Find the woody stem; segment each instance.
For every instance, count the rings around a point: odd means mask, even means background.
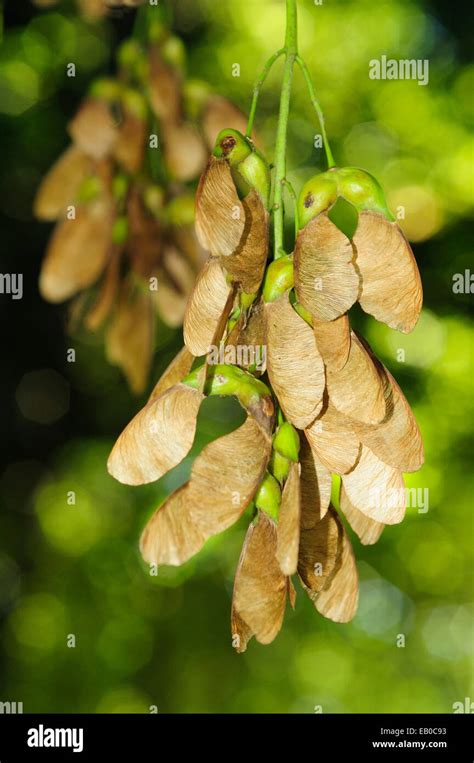
[[[279,116],[275,152],[275,169],[274,218],[274,258],[277,259],[285,254],[284,247],[284,223],[283,188],[286,175],[286,147],[294,64],[298,56],[297,43],[297,9],[296,0],[286,0],[286,19],[285,56],[285,65],[281,92]]]

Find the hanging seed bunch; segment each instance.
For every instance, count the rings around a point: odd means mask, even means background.
[[[230,122],[242,128],[244,117],[228,100],[213,94],[205,85],[184,77],[184,53],[181,41],[158,23],[149,28],[149,40],[144,46],[132,38],[120,48],[117,77],[96,80],[67,128],[72,142],[44,178],[37,193],[34,210],[38,219],[56,222],[41,271],[39,288],[44,299],[56,303],[71,301],[71,327],[96,332],[102,329],[108,360],[122,369],[133,391],[140,394],[147,384],[153,351],[157,315],[171,328],[182,325],[186,300],[205,258],[194,233],[194,186],[207,160],[208,152],[222,126]]]
[[[182,565],[202,548],[207,539],[234,524],[245,512],[250,521],[236,573],[232,606],[232,644],[243,653],[251,636],[268,645],[281,629],[287,600],[295,604],[294,574],[319,613],[336,622],[349,622],[358,608],[358,575],[346,521],[364,545],[377,542],[385,526],[401,522],[405,512],[403,473],[418,470],[424,461],[420,431],[402,391],[362,337],[351,329],[348,311],[357,302],[371,316],[404,333],[413,330],[422,306],[421,281],[410,246],[388,210],[379,183],[363,169],[336,166],[315,176],[302,188],[296,203],[297,232],[292,254],[284,253],[282,234],[282,188],[286,183],[280,138],[277,143],[273,189],[269,164],[249,138],[233,128],[220,132],[196,194],[196,232],[209,257],[188,300],[184,322],[184,347],[159,381],[148,402],[121,434],[109,458],[109,473],[125,484],[138,485],[155,481],[182,461],[193,445],[199,408],[205,396],[236,396],[248,416],[241,427],[205,446],[193,463],[190,478],[158,508],[146,526],[141,541],[142,556],[150,564]],[[356,230],[349,237],[329,218],[341,198],[358,213]],[[340,514],[331,504],[332,474],[340,477]],[[278,136],[282,136],[288,120],[287,100],[282,98]],[[287,63],[283,88],[292,86],[286,73],[295,48],[287,34]],[[273,222],[275,260],[269,261],[269,240]],[[260,352],[238,352],[253,347]]]

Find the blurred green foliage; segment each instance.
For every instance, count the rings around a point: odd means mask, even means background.
[[[184,479],[188,462],[155,485],[129,490],[106,475],[106,459],[115,437],[141,403],[131,399],[118,371],[106,366],[99,343],[84,337],[77,345],[80,361],[60,368],[74,392],[71,401],[92,418],[86,437],[76,417],[67,433],[45,456],[37,426],[25,421],[17,408],[14,425],[20,442],[34,426],[37,455],[23,458],[14,450],[1,478],[0,606],[6,618],[1,643],[6,658],[0,700],[23,701],[25,712],[148,712],[152,704],[161,712],[451,712],[453,703],[472,695],[472,328],[466,316],[470,294],[453,294],[453,275],[467,268],[469,220],[473,205],[472,148],[474,67],[459,60],[459,45],[444,20],[422,2],[335,0],[315,6],[312,0],[300,0],[300,46],[316,81],[329,132],[339,164],[362,165],[385,186],[393,212],[401,205],[407,213],[402,223],[415,248],[425,287],[425,312],[410,337],[392,331],[359,313],[353,319],[394,374],[414,408],[426,445],[426,466],[407,480],[407,485],[429,491],[429,511],[410,508],[402,525],[386,529],[376,547],[363,548],[354,538],[361,578],[360,610],[351,625],[336,625],[314,613],[310,601],[300,592],[295,612],[288,611],[281,635],[267,648],[253,642],[242,657],[230,648],[230,602],[232,581],[248,519],[206,545],[204,552],[180,569],[162,568],[152,577],[137,553],[137,540],[149,514],[174,486]],[[63,3],[54,12],[36,12],[7,29],[0,55],[2,124],[9,130],[13,149],[5,162],[11,173],[0,189],[0,210],[7,220],[31,221],[31,198],[39,178],[66,142],[65,124],[93,75],[108,71],[118,40],[131,32],[133,13],[93,25],[78,18],[74,5]],[[175,30],[185,37],[189,69],[246,110],[258,69],[283,40],[284,5],[281,0],[175,0]],[[298,188],[316,169],[325,169],[322,151],[313,147],[319,130],[301,79],[297,73],[289,138],[289,180]],[[430,59],[430,85],[407,81],[374,81],[367,75],[370,60],[381,57]],[[260,104],[256,125],[271,160],[278,108],[278,66],[269,79]],[[231,425],[236,407],[212,405],[203,416],[199,446]],[[160,372],[180,346],[181,336],[163,328],[158,341],[156,370]],[[66,80],[66,62],[75,61],[78,77]],[[68,634],[75,634],[76,648],[67,648]],[[240,63],[240,77],[232,77],[232,64]],[[398,635],[405,634],[405,647],[397,646]],[[68,503],[68,494],[75,492],[75,504]]]

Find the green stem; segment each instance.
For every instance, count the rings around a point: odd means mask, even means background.
[[[316,97],[311,75],[305,62],[299,55],[296,55],[296,61],[302,72],[306,82],[312,104],[318,116],[321,128],[322,136],[328,164],[328,167],[331,168],[335,166],[335,162],[333,156],[328,140],[326,132],[324,116],[320,105]]]
[[[284,247],[284,219],[283,196],[283,184],[286,174],[286,147],[294,64],[297,58],[297,11],[296,0],[286,0],[286,12],[287,18],[285,44],[285,64],[280,101],[280,106],[275,153],[275,166],[276,170],[274,204],[274,256],[276,260],[285,254]]]
[[[297,202],[297,196],[294,187],[288,179],[284,178],[282,181],[282,184],[287,187],[289,193],[293,201],[294,207],[295,234],[295,237],[297,237],[299,232],[299,216]]]
[[[246,138],[251,138],[258,101],[261,89],[266,80],[269,73],[274,63],[284,54],[285,50],[284,47],[271,56],[266,63],[258,79],[255,84],[253,92],[253,97],[248,122],[246,133]]]

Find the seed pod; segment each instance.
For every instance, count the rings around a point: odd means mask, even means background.
[[[337,410],[349,417],[367,424],[378,424],[383,420],[386,414],[386,405],[382,380],[373,361],[371,356],[355,333],[351,331],[351,346],[348,360],[342,369],[337,372],[328,367],[327,372],[327,387],[330,400]]]
[[[356,263],[362,277],[362,288],[359,300],[362,308],[377,319],[384,322],[391,327],[406,333],[412,331],[421,312],[423,296],[420,275],[410,246],[398,225],[385,219],[382,215],[371,212],[361,212],[353,241],[357,252]]]
[[[322,406],[322,399],[325,386],[325,376],[323,362],[318,352],[313,332],[309,326],[301,319],[290,304],[287,292],[280,299],[265,306],[266,322],[267,363],[270,380],[286,418],[298,428],[303,428],[311,423],[317,415]]]
[[[74,202],[79,189],[92,170],[92,163],[90,159],[84,152],[72,144],[59,158],[43,179],[37,193],[34,204],[34,213],[37,218],[46,221],[54,221],[63,215],[68,205]]]
[[[263,289],[263,298],[266,303],[273,302],[280,298],[285,292],[290,290],[294,284],[294,269],[292,257],[285,255],[271,262],[266,270]]]
[[[267,472],[255,495],[255,503],[256,507],[264,512],[269,516],[277,522],[281,500],[281,495],[280,488],[276,479],[268,472]]]
[[[263,513],[259,513],[256,522],[250,525],[244,543],[235,578],[233,597],[233,621],[237,617],[240,631],[244,622],[245,645],[237,641],[239,651],[244,651],[249,634],[253,634],[260,643],[267,644],[272,642],[281,628],[284,615],[288,586],[286,576],[282,573],[276,557],[277,539],[277,531],[274,522]]]
[[[190,372],[194,358],[184,346],[164,371],[154,388],[149,398],[148,403],[152,402],[173,386],[181,382]]]
[[[273,448],[282,455],[293,462],[298,462],[300,443],[298,434],[289,422],[284,422],[278,429],[273,441]]]
[[[341,522],[332,506],[325,517],[311,529],[301,531],[298,571],[302,584],[317,610],[326,617],[337,622],[348,622],[355,614],[358,602],[358,576],[351,545]]]
[[[155,321],[151,302],[148,294],[130,287],[129,283],[125,282],[105,337],[105,346],[107,358],[111,363],[119,366],[125,374],[132,392],[139,395],[144,391],[150,370],[153,352],[154,330]]]
[[[369,518],[385,524],[396,524],[401,522],[405,516],[406,503],[404,483],[402,473],[379,460],[367,446],[362,446],[361,454],[358,463],[352,471],[342,476],[342,483],[348,499],[352,505]]]
[[[358,536],[362,544],[367,545],[371,545],[377,542],[381,535],[385,526],[384,524],[371,519],[362,513],[361,511],[351,504],[349,500],[342,484],[341,483],[340,498],[340,508],[346,518],[354,531]]]
[[[183,563],[200,550],[208,538],[228,528],[238,519],[254,496],[264,474],[270,453],[271,441],[268,434],[250,414],[245,423],[235,431],[208,444],[194,462],[189,481],[173,493],[154,514],[145,528],[141,541],[141,551],[147,563],[178,565]]]
[[[76,146],[87,155],[96,160],[100,160],[106,157],[114,146],[118,136],[118,131],[111,114],[108,104],[104,101],[95,97],[89,97],[84,101],[75,117],[70,122],[68,126],[69,133]]]
[[[294,254],[295,276],[295,288],[298,300],[316,319],[327,321],[332,321],[347,312],[357,299],[359,294],[359,278],[354,264],[355,256],[351,243],[345,236],[329,219],[324,212],[312,220],[299,232]]]
[[[111,208],[105,201],[99,201],[77,208],[75,219],[66,219],[58,224],[50,241],[40,276],[40,290],[43,297],[50,302],[61,302],[94,283],[105,267],[111,248],[111,241],[113,222]],[[83,255],[87,251],[87,258]]]
[[[227,318],[232,306],[234,291],[231,285],[227,281],[220,264],[217,260],[210,259],[199,275],[187,304],[183,326],[185,344],[193,355],[201,356],[207,353],[210,345],[214,344],[214,339],[222,317]]]
[[[383,215],[390,220],[394,220],[387,205],[384,193],[379,183],[374,177],[364,170],[354,167],[344,167],[335,170],[335,174],[337,182],[338,195],[344,198],[349,202],[359,211],[370,210],[375,211]]]
[[[315,526],[326,514],[330,503],[332,484],[331,472],[325,467],[317,457],[306,439],[302,437],[301,442],[300,461],[301,467],[300,484],[301,506],[301,529],[309,529]]]
[[[132,420],[119,437],[109,457],[108,468],[111,475],[124,484],[137,485],[145,484],[155,481],[182,461],[191,448],[194,440],[197,416],[203,397],[199,392],[183,384],[177,384],[164,392],[161,396],[152,399]]]
[[[298,554],[300,535],[300,520],[301,508],[300,485],[300,466],[296,463],[292,463],[282,494],[277,530],[277,545],[276,556],[283,573],[288,576],[297,572]]]
[[[349,420],[335,408],[329,401],[324,410],[305,431],[306,436],[315,455],[327,469],[337,474],[344,474],[353,469],[360,455],[361,444],[359,438],[355,433]]]
[[[308,223],[314,218],[331,207],[337,199],[337,179],[333,170],[316,175],[308,181],[302,188],[298,198],[298,210],[300,225],[301,228],[305,228]]]
[[[390,373],[380,362],[376,361],[378,370],[383,383],[386,406],[386,414],[383,420],[375,425],[360,424],[356,421],[352,422],[352,427],[360,439],[381,461],[403,472],[413,472],[419,470],[424,462],[424,450],[420,431],[412,411],[398,384]]]

